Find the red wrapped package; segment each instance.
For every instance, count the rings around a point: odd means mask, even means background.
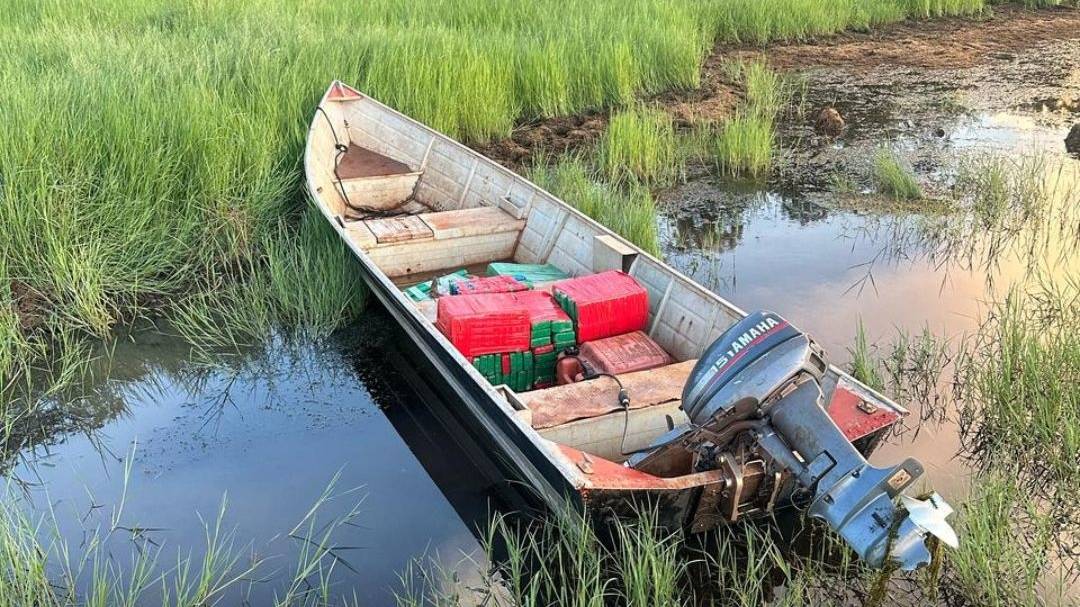
[[[588,342],[582,345],[580,351],[581,360],[591,366],[594,370],[615,375],[650,369],[670,364],[673,362],[667,352],[641,331],[637,331]]]
[[[643,330],[648,320],[648,292],[626,273],[613,270],[558,282],[553,289],[555,298],[574,321],[578,342],[582,343],[611,336]]]
[[[477,277],[451,283],[451,293],[457,295],[488,293],[500,293],[526,291],[528,287],[510,276],[500,275],[501,276]]]
[[[531,339],[531,325],[528,311],[521,305],[507,306],[503,298],[513,294],[489,294],[485,295],[464,295],[439,298],[436,323],[440,330],[463,355],[470,358],[489,354],[529,350]]]

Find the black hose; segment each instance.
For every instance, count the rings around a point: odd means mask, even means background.
[[[628,392],[619,378],[615,375],[610,373],[594,370],[583,360],[576,354],[571,354],[568,349],[566,356],[575,359],[582,366],[584,379],[591,379],[599,377],[608,377],[615,381],[619,388],[617,398],[618,404],[624,412],[624,424],[620,446],[620,451],[621,455],[626,456],[632,455],[644,450],[644,449],[628,452],[625,451],[625,441],[628,430],[630,405],[630,400]]]

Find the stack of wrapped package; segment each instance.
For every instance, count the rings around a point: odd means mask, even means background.
[[[555,364],[559,353],[577,344],[572,321],[550,294],[540,291],[529,291],[515,294],[516,299],[529,311],[531,330],[530,349],[533,355],[534,367],[534,387],[545,387],[555,384]]]
[[[506,384],[516,391],[530,390],[535,385],[545,386],[553,384],[555,363],[558,352],[576,344],[572,322],[549,293],[537,291],[522,291],[465,295],[439,298],[438,304],[437,326],[492,384]]]
[[[554,285],[553,295],[573,321],[578,342],[583,343],[617,335],[639,331],[645,328],[648,318],[648,292],[630,276],[624,272],[612,270],[559,282]]]
[[[552,266],[492,263],[485,277],[470,277],[461,272],[438,279],[437,289],[441,290],[445,280],[451,293],[437,297],[436,325],[461,353],[494,385],[505,384],[517,392],[546,387],[556,384],[555,366],[559,355],[568,348],[582,343],[581,359],[596,371],[619,374],[670,364],[671,358],[643,332],[648,320],[648,293],[631,276],[619,271],[608,271],[583,277],[547,282],[565,275]],[[543,282],[550,291],[528,288]]]

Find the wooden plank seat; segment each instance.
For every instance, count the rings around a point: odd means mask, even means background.
[[[576,420],[597,417],[621,410],[618,401],[619,386],[609,377],[599,377],[591,380],[521,393],[517,396],[532,412],[532,426],[538,430],[556,427]],[[679,402],[685,382],[697,361],[690,360],[653,369],[617,375],[630,396],[630,408],[633,410]]]
[[[498,207],[480,207],[360,221],[345,224],[350,239],[364,250],[390,278],[448,269],[453,269],[512,257],[519,235],[525,224],[525,219],[518,219]]]
[[[337,180],[336,184],[343,196],[346,206],[362,212],[372,209],[398,209],[412,198],[417,182],[422,174],[422,170],[415,170],[403,162],[355,144],[350,144],[346,152],[338,159],[335,170]]]

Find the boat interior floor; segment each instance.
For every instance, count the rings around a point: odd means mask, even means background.
[[[630,396],[630,410],[679,403],[684,385],[697,360],[689,360],[647,370],[618,374],[619,383],[607,376],[602,376],[587,380],[518,394],[518,398],[531,412],[531,425],[540,430],[554,427],[578,420],[596,417],[623,410],[618,401],[620,382]]]
[[[630,453],[647,447],[673,427],[687,423],[688,419],[680,407],[683,387],[697,360],[687,360],[652,369],[617,375],[630,398],[629,408],[624,410],[618,401],[619,385],[608,376],[515,394],[517,403],[522,408],[517,412],[545,439],[615,462],[624,462]]]

